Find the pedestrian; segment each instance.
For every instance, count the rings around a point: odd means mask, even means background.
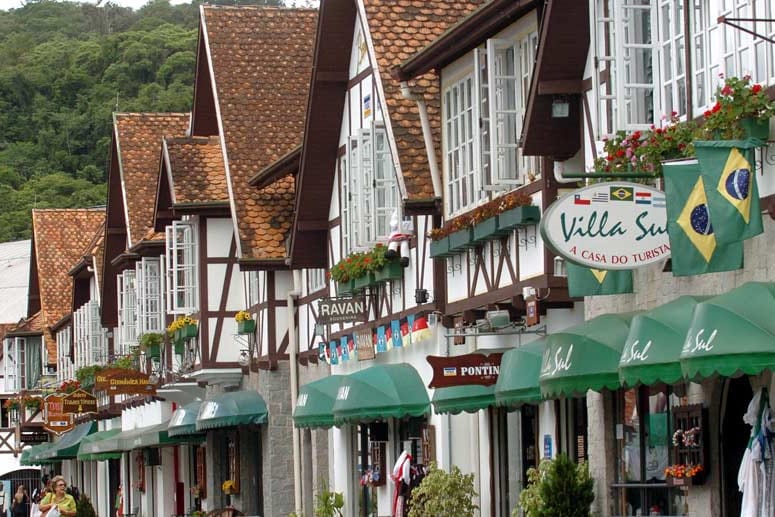
[[[20,483],[14,495],[11,508],[13,517],[28,517],[30,510],[30,500],[28,496],[26,487]]]
[[[40,509],[42,513],[42,517],[75,517],[76,513],[76,503],[73,497],[66,493],[66,483],[63,476],[59,475],[52,478],[51,482],[54,492],[48,494],[41,500]]]

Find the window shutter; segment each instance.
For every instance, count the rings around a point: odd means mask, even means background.
[[[174,230],[173,226],[167,226],[165,229],[165,240],[166,244],[165,249],[165,271],[166,287],[165,291],[166,295],[166,305],[170,312],[172,312],[174,307],[173,300],[174,285],[173,280],[173,271],[174,271],[172,258],[174,245]]]
[[[474,152],[477,168],[480,173],[476,176],[478,189],[482,190],[492,184],[490,141],[490,116],[487,59],[487,53],[485,49],[477,48],[474,51],[474,68],[473,115],[474,121],[478,121],[478,137],[474,139]]]
[[[375,126],[373,133],[374,165],[373,169],[374,176],[372,192],[374,205],[373,224],[376,233],[374,240],[383,241],[387,239],[391,233],[390,222],[391,216],[398,208],[398,199],[396,176],[388,144],[387,134],[383,126]]]
[[[519,115],[518,111],[519,79],[517,69],[517,48],[513,41],[490,39],[487,43],[487,68],[490,138],[490,154],[493,185],[521,184],[517,168],[518,158],[519,136],[517,132]]]
[[[171,313],[184,314],[195,312],[197,308],[197,254],[195,224],[190,221],[175,221],[167,230],[167,269],[169,273],[168,278],[169,285],[168,290],[168,306]]]
[[[362,201],[360,209],[361,228],[357,244],[360,248],[376,240],[376,234],[374,224],[374,215],[376,206],[374,191],[375,185],[374,166],[374,135],[373,126],[359,130],[360,142],[359,152],[360,164],[359,191]]]
[[[117,286],[117,290],[118,294],[117,298],[118,310],[118,331],[117,348],[122,349],[125,345],[125,327],[126,323],[125,318],[125,308],[126,298],[124,288],[125,290],[124,274],[120,274],[116,276]]]
[[[359,181],[361,174],[361,157],[362,151],[360,147],[360,140],[357,135],[351,135],[348,140],[347,179],[346,183],[347,189],[346,197],[343,197],[342,203],[347,205],[349,224],[347,225],[349,246],[343,250],[345,254],[360,246],[361,241],[362,224]]]

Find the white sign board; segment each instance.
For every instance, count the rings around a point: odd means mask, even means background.
[[[574,263],[596,269],[618,270],[638,268],[669,258],[670,250],[667,229],[666,205],[664,192],[647,186],[628,182],[607,182],[593,185],[571,192],[553,203],[542,216],[541,233],[545,243],[559,255]]]

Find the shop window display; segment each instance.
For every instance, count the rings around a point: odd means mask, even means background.
[[[683,514],[684,500],[682,491],[667,486],[665,470],[670,464],[670,407],[678,405],[679,399],[666,388],[640,387],[635,389],[619,390],[615,395],[616,411],[615,432],[617,457],[616,482],[614,486],[616,510],[615,515],[632,516],[640,515],[653,517]]]

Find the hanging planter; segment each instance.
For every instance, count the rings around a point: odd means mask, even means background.
[[[161,345],[163,341],[163,336],[159,333],[154,333],[152,332],[141,335],[139,339],[140,347],[149,358],[159,358],[161,355]]]
[[[252,319],[237,321],[238,334],[251,334],[255,332],[256,328],[256,321]]]
[[[185,353],[185,342],[181,340],[182,341],[175,341],[173,344],[174,349],[174,353],[177,355],[184,355]]]
[[[473,236],[475,242],[479,243],[495,239],[509,233],[499,228],[499,215],[482,220],[473,227]]]
[[[510,230],[516,227],[521,226],[538,224],[540,221],[540,207],[529,205],[531,206],[521,206],[513,208],[502,213],[498,217],[498,230]]]
[[[354,289],[354,280],[348,280],[346,281],[340,281],[336,282],[337,289],[337,294],[341,296],[342,295],[348,295],[353,293]]]
[[[374,271],[374,279],[376,283],[399,280],[403,277],[403,269],[400,264],[399,260],[388,260],[382,268]]]
[[[195,324],[185,324],[181,330],[182,336],[184,339],[188,339],[196,337],[198,332],[198,326]]]
[[[358,291],[372,286],[376,284],[374,273],[369,272],[364,275],[360,277],[353,280],[353,290]]]
[[[755,138],[764,141],[768,140],[769,136],[769,119],[744,118],[740,120],[740,126],[743,128],[746,138]]]

